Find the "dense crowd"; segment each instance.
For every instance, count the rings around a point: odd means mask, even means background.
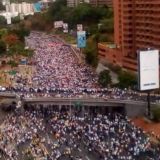
[[[49,35],[39,32],[31,32],[30,36],[26,37],[26,45],[34,50],[34,55],[31,61],[33,66],[35,70],[30,78],[24,77],[23,75],[17,74],[13,78],[16,83],[9,87],[3,88],[3,91],[15,92],[19,95],[22,95],[26,97],[42,96],[45,97],[98,97],[114,99],[125,99],[142,100],[146,100],[146,96],[142,95],[135,91],[124,89],[124,90],[117,88],[101,88],[97,83],[98,78],[97,74],[93,70],[93,69],[84,63],[79,63],[79,60],[76,55],[72,51],[70,46],[53,36]],[[159,96],[153,96],[151,100],[159,100]]]
[[[79,116],[76,111],[71,113],[66,110],[56,110],[53,108],[43,108],[45,107],[34,108],[34,106],[27,106],[23,112],[17,111],[8,115],[0,125],[0,159],[4,159],[19,160],[26,159],[26,157],[32,157],[36,159],[51,160],[89,160],[87,159],[96,160],[160,160],[160,146],[151,143],[150,137],[143,131],[139,128],[135,127],[133,123],[126,117],[119,114],[110,114],[106,115],[98,114],[90,115],[86,112],[83,116]]]

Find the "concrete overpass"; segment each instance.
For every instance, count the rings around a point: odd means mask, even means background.
[[[76,105],[76,103],[79,103],[79,107],[80,106],[84,108],[98,108],[101,110],[107,109],[109,112],[120,111],[124,112],[127,116],[131,117],[140,116],[144,115],[146,112],[147,104],[146,102],[129,100],[118,100],[112,99],[106,100],[102,98],[27,98],[25,99],[24,100],[24,104],[32,105],[37,106],[41,105],[46,106],[52,105],[61,106],[72,106],[72,107]]]
[[[24,103],[31,104],[41,104],[52,105],[50,104],[55,105],[76,105],[74,104],[78,103],[84,106],[97,106],[101,107],[105,106],[120,107],[124,107],[125,103],[116,101],[105,100],[101,98],[25,98],[24,101]]]
[[[122,109],[123,109],[126,114],[127,115],[131,117],[140,116],[146,114],[147,102],[138,101],[128,100],[124,100],[112,99],[106,100],[102,98],[57,98],[49,97],[51,98],[43,97],[39,97],[37,98],[26,98],[23,100],[23,104],[27,104],[30,106],[34,105],[35,106],[43,105],[44,106],[54,105],[57,106],[72,106],[79,105],[85,107],[90,107],[94,108],[95,107],[99,107],[100,109],[105,108],[106,110],[106,108],[110,111],[117,109],[117,108]],[[1,91],[0,95],[1,99],[2,97],[5,98],[17,99],[17,97],[15,94],[7,93],[2,93]]]

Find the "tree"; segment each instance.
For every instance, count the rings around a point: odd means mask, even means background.
[[[24,48],[24,44],[19,42],[20,43],[17,43],[13,45],[10,46],[9,49],[8,53],[9,55],[20,54],[23,52]]]
[[[34,16],[30,18],[29,19],[30,23],[31,21],[31,28],[34,30],[46,31],[45,30],[48,24],[48,20],[45,15],[46,14],[37,13],[35,14],[34,15]],[[52,23],[53,25],[53,22]]]
[[[0,39],[4,39],[2,38],[8,34],[8,30],[6,28],[2,28],[1,30],[0,28]]]
[[[137,79],[135,75],[126,71],[121,71],[119,75],[118,76],[119,83],[118,84],[119,87],[125,89],[123,88],[127,88],[131,87],[131,88],[135,87],[136,84],[137,86]]]
[[[15,34],[9,34],[5,36],[4,37],[3,39],[4,41],[9,47],[17,43],[18,43],[19,40],[17,35]]]
[[[4,16],[0,16],[0,27],[2,27],[6,25],[7,23],[7,22]]]
[[[48,13],[48,16],[52,19],[50,20],[54,20],[58,18],[59,18],[59,17],[56,16],[61,12],[62,7],[67,6],[67,1],[65,0],[56,0],[49,9],[47,15]],[[60,19],[61,18],[62,18],[61,16]]]
[[[1,39],[0,41],[0,55],[5,53],[6,51],[6,45]]]
[[[16,24],[20,22],[20,16],[15,16],[17,17],[13,17],[12,20],[11,18],[12,24]]]
[[[23,42],[24,42],[25,38],[25,36],[29,36],[30,32],[30,30],[23,27],[18,27],[20,28],[10,30],[9,32],[10,34],[14,34],[17,35],[19,40]]]
[[[114,31],[114,22],[113,17],[109,18],[106,18],[101,20],[100,23],[101,23],[100,32],[102,33],[106,32],[104,33],[113,33]]]
[[[158,106],[154,106],[154,109],[152,111],[153,116],[153,120],[156,122],[160,122],[160,107]]]
[[[85,58],[87,63],[93,67],[97,67],[98,62],[97,49],[97,45],[94,39],[92,38],[94,37],[90,37],[87,41],[87,45],[85,49],[84,50]]]
[[[0,2],[0,11],[1,11],[5,10],[5,6],[1,3],[3,2]]]
[[[68,23],[73,27],[77,25],[75,24],[81,23],[84,25],[89,26],[87,25],[98,23],[100,19],[111,16],[110,10],[106,7],[93,7],[89,4],[88,3],[84,3],[80,4],[73,8],[71,8],[67,7],[66,2],[66,0],[57,0],[57,1],[52,4],[54,5],[52,5],[47,13],[48,17],[50,17],[50,20],[54,21],[59,20],[63,20]],[[112,15],[113,17],[113,14]]]
[[[107,87],[110,83],[111,85],[111,78],[109,70],[105,70],[101,72],[100,72],[98,81],[100,85],[101,84],[103,87]]]

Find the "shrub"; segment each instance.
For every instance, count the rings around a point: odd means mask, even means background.
[[[118,76],[119,84],[118,83],[119,88],[123,88],[121,89],[132,87],[130,88],[134,88],[137,84],[137,80],[136,75],[133,74],[129,72],[123,71],[122,70]]]
[[[18,65],[18,63],[12,60],[11,60],[7,63],[10,65],[12,66],[10,67],[17,67]]]
[[[107,87],[110,83],[111,85],[111,78],[109,70],[105,70],[101,72],[100,72],[98,81],[103,87]]]
[[[153,109],[152,112],[153,116],[153,120],[156,122],[160,122],[160,107],[157,107]]]

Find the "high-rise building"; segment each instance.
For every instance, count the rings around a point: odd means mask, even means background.
[[[67,6],[70,7],[76,7],[78,4],[83,3],[89,3],[89,0],[67,0]]]
[[[112,7],[113,6],[113,2],[112,1],[114,0],[90,0],[89,2],[92,6],[96,7],[105,5],[109,7]]]
[[[105,55],[105,58],[108,59],[108,56],[111,62],[115,64],[119,64],[123,67],[132,70],[136,70],[137,68],[137,52],[140,50],[145,50],[149,48],[160,49],[160,0],[114,0],[113,2],[114,14],[114,42],[116,47],[115,47],[114,51],[109,49],[105,49],[108,50],[102,55]],[[105,47],[101,43],[100,46],[100,50]],[[102,54],[102,51],[99,52]]]

